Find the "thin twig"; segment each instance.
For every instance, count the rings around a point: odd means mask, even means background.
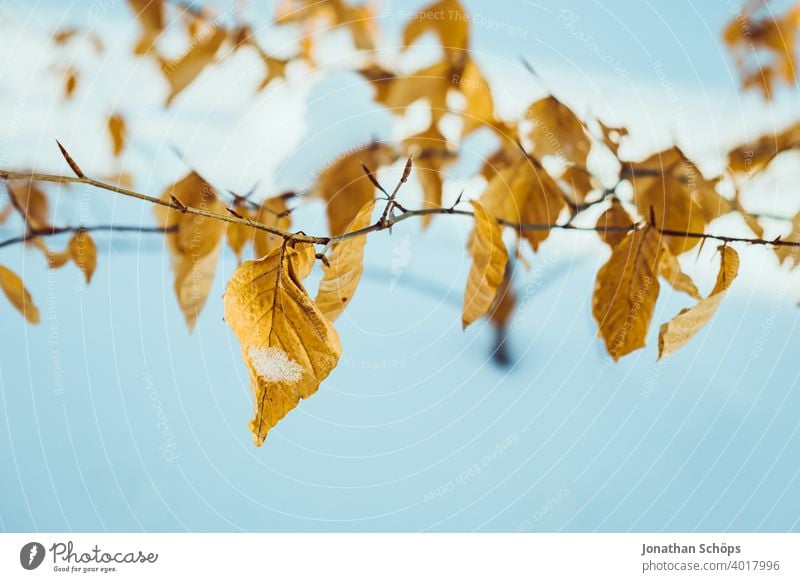
[[[416,210],[405,210],[400,214],[361,229],[330,237],[312,236],[284,231],[271,226],[226,214],[220,214],[193,207],[185,207],[186,213],[246,226],[271,233],[286,239],[318,245],[325,245],[388,229],[400,222],[416,217],[441,214],[475,217],[472,211],[447,208],[428,208]],[[183,210],[176,204],[87,177],[82,178],[45,174],[6,171],[0,170],[0,179],[22,179],[36,181],[59,183],[80,183],[178,210]],[[518,223],[497,218],[498,223],[521,232],[564,230],[587,232],[609,232],[626,233],[633,229],[627,226],[577,226],[571,223],[537,224]],[[708,239],[731,243],[742,243],[780,247],[800,247],[800,241],[774,240],[740,237],[657,228],[662,235],[701,239]]]
[[[66,233],[101,231],[126,232],[153,233],[165,234],[177,231],[177,226],[163,227],[145,227],[129,225],[115,225],[110,224],[106,225],[54,227],[43,229],[31,229],[24,235],[10,238],[0,241],[0,248],[20,243],[23,243],[38,237],[43,237],[54,236]]]

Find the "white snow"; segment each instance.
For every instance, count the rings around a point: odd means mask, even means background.
[[[248,351],[248,355],[256,371],[261,378],[269,382],[282,382],[293,383],[299,381],[302,376],[303,371],[303,367],[291,359],[285,351],[277,347],[263,347],[251,346]]]

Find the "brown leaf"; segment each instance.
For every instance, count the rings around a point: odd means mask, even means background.
[[[90,283],[93,274],[96,268],[97,260],[97,250],[94,242],[87,231],[78,231],[71,237],[67,247],[68,253],[73,261],[84,274],[87,284]]]
[[[283,231],[287,231],[291,228],[292,220],[286,204],[286,196],[276,196],[264,200],[260,208],[256,217],[256,222],[279,229]],[[283,238],[277,235],[261,230],[255,230],[253,234],[253,244],[256,257],[263,257],[282,244]]]
[[[440,208],[442,204],[443,176],[441,171],[443,166],[452,161],[454,155],[446,139],[436,125],[431,125],[427,130],[404,140],[404,145],[408,154],[413,156],[414,162],[414,174],[422,187],[424,196],[423,208]],[[427,227],[434,215],[427,215],[422,217],[421,222],[423,228]]]
[[[128,3],[136,15],[142,29],[141,36],[135,46],[134,52],[138,55],[143,55],[149,53],[164,28],[164,0],[128,0]]]
[[[107,125],[112,141],[112,151],[114,156],[118,157],[124,149],[127,139],[127,131],[124,118],[119,113],[114,113],[108,117]]]
[[[241,263],[242,254],[245,247],[253,240],[255,229],[242,224],[232,223],[227,223],[226,230],[226,237],[227,243],[237,258],[237,262]],[[253,220],[253,217],[246,203],[237,199],[234,203],[234,211],[241,217],[248,220]]]
[[[363,258],[367,236],[359,236],[335,243],[329,259],[330,266],[324,267],[322,280],[315,301],[321,312],[331,320],[335,321],[352,299],[359,283],[363,272]],[[375,199],[363,206],[349,226],[346,232],[351,232],[368,227],[375,207]]]
[[[601,131],[603,142],[614,155],[618,156],[619,152],[619,148],[621,145],[622,139],[629,135],[628,129],[624,127],[620,127],[608,126],[598,119],[598,121]]]
[[[658,271],[663,251],[661,238],[655,229],[649,227],[631,232],[618,244],[612,248],[611,256],[598,272],[593,298],[593,315],[599,326],[599,334],[604,341],[609,355],[615,360],[645,345],[647,333],[659,293]]]
[[[532,160],[524,159],[501,171],[490,181],[480,199],[481,203],[491,215],[509,222],[516,223],[549,225],[556,223],[559,215],[565,206],[563,194],[560,188],[549,174]],[[549,235],[549,230],[527,230],[520,233],[531,245],[535,252],[539,246]]]
[[[611,227],[623,227],[629,230],[633,228],[634,222],[619,200],[616,198],[612,198],[610,207],[600,215],[596,224],[598,234],[603,241],[610,246],[614,247],[626,237],[627,232],[621,232],[614,230],[607,230]]]
[[[7,182],[11,204],[23,218],[32,230],[40,230],[49,227],[49,203],[46,195],[40,185],[33,181],[17,180],[13,180]]]
[[[375,186],[363,170],[362,164],[375,173],[380,167],[394,162],[398,156],[394,149],[384,143],[372,143],[363,148],[344,155],[322,171],[312,191],[312,195],[320,197],[325,201],[330,234],[334,236],[342,234],[362,207],[375,197]]]
[[[475,216],[475,229],[471,238],[469,248],[473,261],[468,277],[462,313],[462,326],[465,330],[469,325],[486,314],[493,305],[498,289],[503,282],[508,258],[508,253],[502,238],[502,229],[493,216],[489,214],[480,202],[471,200]]]
[[[591,143],[588,133],[584,124],[571,109],[552,96],[548,96],[537,101],[530,105],[525,114],[525,120],[533,122],[533,127],[529,135],[534,147],[534,155],[541,160],[543,156],[550,155],[558,156],[580,167],[585,167]]]
[[[165,106],[169,106],[176,96],[193,82],[207,66],[213,62],[214,58],[226,37],[226,33],[224,29],[215,26],[209,25],[200,33],[188,51],[180,58],[175,61],[162,61],[162,71],[170,86],[170,93],[167,98]]]
[[[662,259],[660,265],[659,274],[676,290],[686,293],[696,299],[700,299],[700,295],[696,286],[690,277],[684,273],[678,260],[669,250],[665,248],[662,254]]]
[[[716,312],[726,292],[738,274],[739,264],[739,257],[735,250],[726,246],[720,246],[721,265],[714,288],[709,296],[704,299],[700,299],[695,306],[681,310],[677,316],[661,326],[659,334],[659,359],[672,354],[694,337],[711,319]]]
[[[470,18],[458,0],[440,0],[422,8],[418,12],[411,16],[403,31],[403,46],[407,47],[414,43],[425,33],[432,32],[438,36],[441,45],[450,63],[461,63],[467,56],[467,51],[469,44],[469,26]]]
[[[310,397],[337,364],[342,352],[336,331],[309,296],[296,275],[298,252],[285,244],[263,258],[253,261],[247,261],[237,268],[227,286],[224,296],[225,319],[240,341],[244,360],[248,368],[255,399],[255,415],[249,425],[257,447],[262,445],[270,429],[298,404],[300,399]]]
[[[22,313],[26,320],[30,323],[35,324],[39,323],[40,318],[38,309],[34,304],[29,292],[25,287],[23,282],[14,272],[3,266],[0,266],[0,286],[8,299],[16,309]]]
[[[221,240],[225,227],[222,221],[182,212],[162,206],[155,206],[156,223],[163,228],[177,228],[176,232],[167,233],[166,240],[171,255],[175,279],[175,292],[188,327],[191,332],[211,290],[218,260]],[[166,188],[160,199],[168,202],[176,198],[187,207],[203,209],[221,214],[225,213],[225,206],[218,198],[216,191],[195,172],[190,172],[186,177]]]
[[[64,71],[63,86],[63,94],[65,100],[70,100],[74,95],[78,84],[79,76],[78,71],[74,68],[70,66]]]

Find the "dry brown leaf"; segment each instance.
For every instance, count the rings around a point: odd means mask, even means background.
[[[431,109],[432,123],[436,123],[448,111],[447,100],[448,91],[453,87],[453,70],[450,64],[445,62],[439,62],[412,73],[398,76],[379,67],[373,66],[359,71],[363,76],[368,79],[375,89],[375,101],[384,106],[392,113],[396,115],[403,115],[408,107],[413,103],[419,100],[424,99],[428,101]]]
[[[170,86],[170,92],[166,100],[165,106],[169,106],[176,96],[193,82],[207,66],[213,62],[214,58],[225,39],[227,35],[225,30],[209,24],[194,40],[188,51],[179,59],[172,61],[162,61],[161,67],[164,75]]]
[[[800,148],[800,122],[776,133],[772,132],[761,136],[753,142],[740,145],[728,152],[728,167],[733,173],[738,175],[753,176],[767,167],[773,159],[783,152]]]
[[[375,187],[363,170],[362,163],[376,175],[379,167],[392,163],[397,159],[398,155],[396,151],[386,144],[373,142],[363,148],[347,154],[337,160],[322,171],[312,191],[312,195],[320,197],[325,201],[330,234],[334,236],[342,234],[365,204],[374,198]]]
[[[721,264],[716,283],[710,295],[704,299],[700,299],[695,306],[681,310],[677,316],[661,326],[659,334],[659,359],[672,354],[694,337],[711,319],[716,312],[726,292],[738,274],[739,264],[739,257],[735,250],[726,246],[719,246]]]
[[[246,246],[253,240],[255,229],[242,224],[234,223],[227,223],[226,230],[226,239],[228,245],[235,255],[238,263],[241,263],[242,254]],[[245,201],[238,198],[234,200],[233,209],[237,215],[247,220],[253,220],[254,218]]]
[[[134,49],[135,54],[140,55],[148,54],[164,28],[164,0],[128,0],[128,3],[138,19],[142,29],[140,38],[137,42]]]
[[[473,261],[467,280],[462,315],[462,326],[465,330],[469,325],[486,314],[494,303],[498,289],[503,282],[508,258],[508,253],[502,237],[502,229],[495,219],[479,201],[471,200],[475,216],[475,228],[471,237],[469,248]]]
[[[463,62],[467,57],[467,51],[469,44],[469,26],[470,18],[458,0],[440,0],[422,8],[418,12],[411,16],[403,31],[403,46],[407,47],[414,43],[425,33],[432,32],[437,35],[444,52],[450,62],[454,64]]]
[[[67,248],[70,257],[73,261],[84,274],[87,284],[90,282],[97,265],[97,250],[94,242],[88,232],[81,230],[73,234],[69,241]]]
[[[323,275],[315,301],[321,312],[331,320],[335,321],[352,299],[359,283],[363,272],[363,258],[367,236],[359,236],[335,243],[329,259],[329,267],[324,267]],[[346,232],[351,232],[369,227],[376,201],[372,200],[363,206],[349,226]]]
[[[175,278],[174,286],[179,305],[183,313],[190,331],[194,328],[197,318],[208,297],[216,270],[225,223],[221,221],[182,212],[162,206],[155,206],[156,223],[163,228],[177,227],[177,231],[166,234],[166,241],[170,252]],[[186,177],[166,188],[160,199],[168,202],[176,198],[184,206],[203,209],[220,214],[225,214],[225,205],[219,200],[215,189],[195,172],[190,172]]]
[[[587,195],[595,189],[591,175],[586,169],[576,166],[568,166],[559,179],[568,186],[566,190],[570,195],[569,197],[573,205],[579,206],[585,203]]]
[[[480,70],[473,60],[468,60],[461,74],[453,75],[453,83],[466,99],[466,106],[462,113],[463,126],[462,131],[462,136],[466,136],[478,129],[495,123],[494,104],[491,88]]]
[[[612,248],[611,256],[598,272],[594,291],[592,310],[599,327],[599,335],[604,340],[608,354],[615,360],[645,345],[646,337],[659,292],[658,272],[663,250],[661,237],[655,229],[648,227],[630,233],[618,244]]]
[[[501,170],[488,184],[480,199],[481,203],[491,215],[511,223],[551,225],[555,223],[566,204],[561,190],[553,178],[540,166],[530,159],[523,159],[508,168]],[[520,233],[531,245],[534,251],[538,250],[539,244],[549,236],[550,230],[527,230]]]
[[[244,360],[248,368],[255,400],[255,415],[249,426],[257,446],[262,445],[270,429],[298,404],[299,400],[311,396],[337,364],[342,352],[336,331],[309,296],[297,277],[298,252],[287,245],[282,245],[263,258],[245,262],[237,268],[227,286],[224,296],[225,319],[240,341]]]
[[[422,187],[424,196],[423,208],[440,208],[442,204],[443,181],[442,168],[453,159],[454,155],[446,139],[436,125],[431,125],[427,130],[405,139],[404,144],[407,153],[414,157],[414,174]],[[421,222],[423,228],[427,227],[434,215],[427,215],[422,217]]]
[[[784,246],[775,246],[774,250],[781,263],[785,263],[793,267],[800,263],[798,256],[800,253],[800,247]],[[800,243],[800,211],[791,219],[791,230],[788,235],[781,237],[782,240],[798,243]]]
[[[619,156],[619,148],[621,145],[622,139],[629,135],[628,129],[624,127],[620,127],[608,126],[601,121],[597,120],[601,130],[602,141],[615,156]]]
[[[675,290],[686,293],[696,299],[700,299],[700,295],[696,286],[690,277],[682,271],[678,258],[665,248],[662,257],[659,273]]]
[[[323,31],[336,27],[344,27],[348,29],[352,37],[354,46],[359,50],[373,51],[375,47],[375,40],[377,33],[374,10],[370,4],[351,5],[342,0],[288,0],[279,5],[276,14],[276,24],[284,24],[298,22],[305,24],[307,33],[303,38],[311,38],[315,32],[313,28],[317,25]]]
[[[639,214],[649,220],[654,219],[656,228],[681,232],[703,233],[709,219],[708,214],[713,214],[715,204],[718,209],[721,204],[713,202],[707,184],[699,171],[691,170],[688,161],[678,148],[674,147],[666,151],[660,152],[641,162],[628,165],[633,171],[634,202]],[[665,243],[673,254],[679,255],[695,247],[700,242],[699,238],[680,236],[665,236]],[[694,183],[689,177],[694,171]],[[706,209],[700,206],[701,198]]]
[[[264,200],[261,205],[256,217],[256,222],[279,229],[283,231],[288,231],[291,227],[292,222],[291,215],[286,204],[287,196],[280,195],[270,198]],[[255,230],[253,233],[253,246],[256,257],[263,257],[282,244],[283,238],[277,235],[261,230]]]
[[[627,232],[620,232],[616,230],[607,230],[611,227],[623,227],[629,230],[634,227],[634,221],[617,198],[612,198],[610,207],[601,214],[597,221],[596,226],[598,234],[603,241],[610,246],[615,246],[626,237]]]
[[[22,313],[26,320],[30,323],[35,324],[39,323],[40,318],[38,309],[35,305],[29,292],[25,287],[23,281],[14,272],[3,266],[0,266],[0,286],[8,299],[16,309]]]
[[[31,229],[36,230],[44,229],[50,226],[49,221],[49,204],[47,196],[40,186],[37,182],[21,180],[14,180],[6,182],[12,206],[16,209]]]
[[[525,114],[525,119],[534,124],[529,136],[534,148],[534,155],[541,160],[543,156],[550,155],[558,156],[580,167],[585,167],[587,158],[591,147],[590,137],[584,124],[571,109],[551,95],[537,101],[530,105]]]
[[[112,151],[114,156],[117,157],[121,154],[125,146],[127,138],[127,131],[124,118],[119,113],[114,113],[108,117],[107,125],[112,141]]]
[[[63,84],[63,94],[65,100],[70,100],[74,95],[77,88],[79,77],[78,71],[74,68],[70,66],[64,71]]]

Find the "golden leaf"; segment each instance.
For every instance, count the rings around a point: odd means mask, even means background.
[[[561,189],[549,174],[532,159],[523,159],[508,168],[503,169],[491,179],[479,200],[490,214],[507,222],[516,223],[549,225],[556,223],[558,216],[566,205]],[[534,251],[538,250],[538,245],[549,236],[549,230],[527,230],[520,233],[531,245]]]
[[[792,246],[775,246],[774,251],[782,264],[785,263],[793,267],[800,263],[798,256],[800,253],[800,247]],[[784,240],[796,243],[800,243],[800,211],[791,219],[791,230],[788,235],[781,237]]]
[[[117,157],[121,154],[125,146],[127,135],[126,125],[123,117],[119,113],[115,113],[108,117],[107,127],[112,139],[112,151],[114,156]]]
[[[353,298],[363,272],[363,258],[367,236],[358,236],[335,243],[329,259],[330,266],[324,267],[323,275],[315,301],[320,311],[333,322],[338,317]],[[375,207],[375,199],[364,205],[348,227],[347,232],[351,232],[368,227]]]
[[[633,228],[634,222],[619,200],[616,198],[611,199],[611,206],[601,214],[597,221],[596,226],[598,234],[603,241],[610,246],[614,247],[626,237],[628,231],[622,232],[615,230],[609,230],[609,227],[619,228],[623,227],[629,230]]]
[[[700,295],[696,286],[690,277],[683,272],[677,257],[672,254],[666,247],[663,252],[659,272],[662,277],[676,290],[686,293],[696,299],[700,299]]]
[[[726,292],[738,274],[739,264],[739,257],[735,250],[726,246],[719,246],[721,264],[716,283],[710,295],[704,299],[700,299],[695,306],[681,310],[677,316],[661,326],[659,334],[659,359],[672,354],[694,337],[711,319],[716,312]]]
[[[414,157],[414,174],[422,187],[424,198],[423,208],[440,208],[442,204],[443,178],[441,168],[453,159],[453,152],[450,148],[446,139],[436,125],[431,125],[427,130],[405,139],[404,143],[407,153]],[[427,215],[422,217],[421,222],[423,228],[427,227],[434,215]]]
[[[234,253],[239,263],[241,262],[242,254],[245,247],[253,240],[255,229],[242,224],[234,223],[227,223],[226,230],[226,236],[227,244]],[[238,198],[234,200],[233,208],[236,213],[243,218],[249,220],[253,220],[253,216],[248,207],[246,202]]]
[[[129,4],[136,15],[142,29],[141,36],[134,49],[135,54],[142,55],[147,53],[152,49],[153,45],[164,28],[164,0],[128,0]]]
[[[321,172],[311,194],[325,199],[330,234],[334,236],[342,234],[365,204],[374,198],[375,186],[364,172],[362,163],[375,174],[379,167],[394,162],[398,157],[396,152],[386,144],[372,142],[363,149],[359,149],[340,158]]]
[[[728,154],[728,167],[734,174],[752,176],[766,168],[774,158],[784,151],[800,148],[800,123],[796,123],[780,132],[771,132],[761,136],[753,142],[741,145],[731,150]]]
[[[525,120],[533,122],[533,127],[529,135],[534,147],[534,153],[538,159],[548,155],[558,156],[578,166],[585,167],[591,143],[588,133],[584,124],[575,114],[572,110],[553,96],[548,96],[537,101],[530,105],[525,114]]]
[[[296,275],[298,252],[287,245],[282,245],[263,258],[245,262],[237,268],[227,286],[224,296],[225,319],[240,341],[244,360],[248,368],[255,399],[255,415],[249,425],[256,445],[261,446],[269,431],[291,410],[296,407],[300,399],[312,395],[337,364],[341,354],[339,339],[334,328],[310,298]]]
[[[178,301],[190,331],[194,328],[198,316],[208,297],[216,270],[225,223],[218,220],[186,213],[162,206],[155,206],[156,223],[163,228],[177,228],[176,232],[167,233],[166,240],[171,255],[175,279],[174,287]],[[218,198],[215,189],[195,172],[190,172],[186,177],[166,188],[160,199],[167,201],[175,199],[187,207],[203,209],[221,214],[225,214],[225,206]]]
[[[72,98],[77,88],[79,77],[78,72],[75,68],[70,66],[64,72],[64,80],[63,91],[65,100],[68,100]]]
[[[342,0],[296,0],[284,2],[284,6],[279,6],[276,15],[276,24],[283,24],[294,22],[304,22],[307,26],[316,21],[322,22],[324,30],[339,26],[346,27],[351,34],[354,45],[357,49],[370,51],[374,50],[377,31],[374,20],[375,16],[373,7],[368,4],[351,6]],[[311,38],[313,34],[307,34],[304,38]]]
[[[469,60],[464,67],[463,72],[459,75],[453,75],[453,81],[466,100],[466,106],[462,114],[463,123],[462,136],[466,136],[478,129],[495,122],[494,109],[494,103],[491,88],[478,67],[473,60]]]
[[[297,251],[298,255],[297,267],[295,272],[299,281],[305,280],[311,273],[316,260],[316,253],[315,246],[311,243],[290,241],[290,245]]]
[[[216,26],[210,25],[203,30],[193,42],[190,49],[180,58],[175,61],[162,61],[162,71],[170,86],[170,93],[167,98],[165,106],[169,106],[176,96],[193,82],[206,66],[212,63],[216,54],[227,36],[225,30]]]
[[[367,78],[375,89],[374,101],[383,105],[392,113],[396,115],[403,115],[408,106],[423,98],[429,102],[433,124],[435,123],[448,111],[447,100],[448,91],[453,87],[453,70],[450,64],[445,62],[439,62],[407,75],[397,76],[379,67],[373,66],[359,71],[363,76]]]
[[[592,306],[593,315],[599,326],[599,335],[604,341],[609,355],[615,360],[645,345],[647,333],[659,293],[658,272],[663,250],[661,237],[655,229],[648,227],[630,233],[613,248],[609,260],[602,266],[597,275]]]
[[[259,223],[274,227],[283,231],[288,231],[291,227],[292,220],[286,204],[286,196],[281,195],[266,199],[262,203],[255,220]],[[253,243],[255,256],[260,257],[267,255],[273,250],[281,245],[283,241],[282,237],[262,230],[255,230],[253,233]]]
[[[403,31],[403,46],[408,47],[424,34],[428,32],[434,32],[438,37],[445,54],[451,63],[461,63],[467,56],[466,50],[469,44],[469,26],[470,18],[458,0],[440,0],[422,8],[412,16]]]
[[[3,266],[0,266],[0,286],[8,299],[16,309],[22,313],[26,320],[30,323],[35,324],[39,323],[39,313],[38,309],[34,304],[30,294],[19,277],[14,272]]]
[[[502,238],[502,229],[494,217],[490,215],[480,202],[471,200],[475,216],[475,229],[471,238],[469,248],[473,261],[468,277],[462,313],[462,326],[465,330],[469,325],[487,313],[494,303],[498,289],[503,282],[508,258],[508,253]]]
[[[678,232],[704,232],[708,220],[706,214],[697,201],[691,183],[684,172],[685,158],[677,148],[672,148],[637,164],[632,164],[634,171],[633,185],[634,189],[634,202],[640,215],[655,219],[655,226],[662,230],[670,230]],[[664,242],[673,254],[680,255],[699,244],[699,238],[680,236],[665,236]],[[637,172],[645,171],[658,175],[637,176]]]
[[[47,196],[38,184],[32,181],[18,180],[13,180],[6,183],[8,188],[11,204],[16,209],[26,222],[31,229],[36,230],[46,229],[49,225],[49,204]]]
[[[601,131],[603,142],[614,155],[618,157],[622,139],[629,134],[628,128],[620,127],[609,126],[598,120]]]
[[[592,177],[590,173],[582,167],[574,166],[568,166],[559,179],[568,186],[567,191],[570,195],[570,199],[574,205],[581,205],[585,203],[587,195],[592,192],[595,188],[592,182]]]
[[[90,282],[97,265],[97,250],[94,242],[88,232],[82,230],[73,234],[69,241],[67,248],[70,257],[73,261],[84,274],[87,284]]]

